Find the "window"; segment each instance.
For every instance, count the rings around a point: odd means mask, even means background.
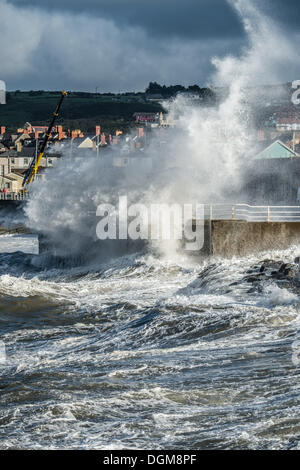
[[[15,159],[13,157],[11,160],[11,164],[15,164]]]
[[[24,165],[27,165],[28,163],[28,158],[24,158]]]

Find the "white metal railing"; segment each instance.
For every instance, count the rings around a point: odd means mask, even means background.
[[[29,197],[28,193],[21,191],[23,192],[18,193],[12,192],[8,192],[6,193],[0,192],[0,201],[2,200],[7,201],[11,200],[16,201],[21,201],[26,199]]]
[[[243,220],[251,222],[300,222],[300,206],[251,206],[247,204],[215,204],[211,205],[205,206],[205,218],[212,220]]]

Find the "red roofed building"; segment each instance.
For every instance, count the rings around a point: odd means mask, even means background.
[[[139,112],[141,113],[136,113],[132,116],[135,118],[136,122],[147,122],[151,123],[159,120],[159,114],[157,113]]]
[[[300,119],[296,118],[280,118],[282,119],[278,119],[276,127],[277,127],[277,130],[282,131],[295,131],[300,130]]]

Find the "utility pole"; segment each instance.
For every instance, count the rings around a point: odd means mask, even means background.
[[[1,168],[1,191],[4,187],[4,183],[5,169],[5,165],[2,165]],[[10,157],[8,157],[8,173],[10,173]]]
[[[96,147],[97,157],[99,157],[99,152],[100,140],[101,126],[97,125],[96,128]]]
[[[295,130],[293,133],[293,152],[295,152]]]
[[[35,154],[35,162],[37,161],[38,151],[38,137],[36,137],[35,141],[36,139]]]

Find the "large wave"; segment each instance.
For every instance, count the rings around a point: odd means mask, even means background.
[[[240,191],[243,183],[245,162],[255,140],[255,133],[251,118],[251,108],[256,95],[248,93],[252,87],[265,81],[276,82],[278,69],[282,66],[282,59],[285,63],[295,57],[294,47],[286,41],[280,29],[255,6],[255,2],[247,0],[229,1],[240,16],[248,39],[248,47],[243,50],[239,57],[211,58],[216,68],[211,81],[224,96],[215,107],[207,107],[196,104],[194,99],[182,95],[164,104],[176,126],[168,134],[168,142],[161,146],[161,131],[153,132],[147,153],[153,161],[153,174],[143,174],[132,165],[126,173],[104,166],[103,159],[89,154],[68,158],[68,150],[55,168],[47,172],[45,180],[35,182],[31,189],[31,197],[26,208],[27,226],[46,235],[61,256],[88,252],[97,240],[96,233],[96,208],[101,203],[116,204],[119,196],[125,194],[130,202],[157,203],[206,203],[232,201]],[[114,247],[118,251],[120,244],[115,243]]]

